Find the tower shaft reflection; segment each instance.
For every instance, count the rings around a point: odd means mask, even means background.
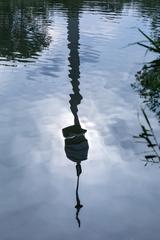
[[[70,66],[69,73],[69,77],[71,80],[73,91],[74,94],[70,94],[71,99],[70,100],[70,108],[74,116],[74,124],[76,125],[80,125],[80,124],[77,113],[78,113],[78,108],[77,106],[81,103],[82,97],[80,93],[79,85],[80,85],[79,79],[80,77],[80,72],[79,68],[80,66],[79,47],[79,15],[78,11],[72,12],[73,11],[69,11],[68,16],[68,28],[67,26],[68,34],[68,47],[70,51],[69,58],[68,57],[69,63],[69,68]]]
[[[81,161],[87,160],[88,153],[89,147],[87,139],[85,138],[85,134],[87,130],[81,128],[80,121],[78,115],[78,106],[83,98],[80,92],[80,84],[79,80],[80,76],[80,72],[79,68],[80,68],[79,45],[79,12],[74,10],[75,11],[69,10],[68,13],[67,29],[68,31],[68,43],[69,55],[68,59],[69,63],[69,77],[71,81],[73,92],[70,96],[70,108],[72,113],[74,117],[74,125],[69,126],[63,129],[62,131],[65,138],[65,151],[67,158],[76,163],[77,182],[76,189],[76,204],[75,208],[77,209],[76,214],[76,219],[80,228],[81,223],[79,218],[79,214],[80,210],[83,206],[80,201],[79,192],[79,179],[82,172]]]

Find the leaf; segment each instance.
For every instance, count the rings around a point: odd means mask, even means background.
[[[145,158],[146,160],[150,159],[157,158],[157,155],[146,155]]]
[[[136,43],[139,45],[146,48],[151,51],[156,52],[158,52],[158,50],[150,46],[143,44],[139,42],[140,43]],[[145,53],[145,55],[146,55],[146,54]]]
[[[138,136],[137,136],[133,136],[133,138],[142,138]]]
[[[140,29],[138,29],[142,34],[143,35],[148,39],[151,44],[153,44],[153,46],[155,46],[158,52],[158,49],[160,49],[158,44],[155,44],[157,43],[153,40]]]
[[[146,146],[151,147],[152,147],[152,148],[157,146],[157,144],[149,144]]]
[[[145,136],[152,137],[153,135],[154,134],[148,133],[150,131],[148,130],[142,125],[141,126],[143,131],[142,135]]]

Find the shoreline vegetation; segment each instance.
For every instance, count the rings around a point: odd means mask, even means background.
[[[160,40],[159,38],[155,39],[152,39],[147,35],[140,29],[139,30],[141,33],[146,39],[147,40],[135,43],[145,48],[147,52],[150,51],[155,53],[158,54],[158,57],[152,61],[145,64],[139,72],[135,75],[136,79],[136,81],[132,86],[140,95],[144,100],[143,103],[144,103],[148,106],[151,111],[155,113],[158,119],[158,120],[160,124]],[[145,166],[147,166],[149,162],[150,163],[160,163],[160,144],[159,144],[156,136],[150,122],[144,109],[141,109],[142,115],[145,122],[145,124],[142,124],[140,120],[139,115],[138,116],[139,123],[141,128],[141,132],[138,136],[134,136],[134,139],[135,137],[137,143],[142,143],[146,145],[149,150],[150,151],[146,151],[144,157],[143,161],[145,161]]]
[[[152,61],[145,64],[144,65],[141,70],[137,72],[135,76],[136,80],[136,81],[131,85],[135,91],[139,93],[140,97],[144,99],[143,102],[144,103],[148,106],[151,111],[154,112],[157,117],[159,122],[160,122],[160,39],[156,39],[156,40],[152,39],[148,36],[141,30],[139,28],[139,30],[146,39],[147,40],[147,44],[143,41],[135,43],[143,47],[145,47],[147,52],[150,51],[155,53],[159,56]]]

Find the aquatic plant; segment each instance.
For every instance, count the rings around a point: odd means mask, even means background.
[[[154,68],[156,67],[148,68],[147,65],[144,65],[144,66],[141,71],[137,72],[136,76],[135,74],[136,80],[137,81],[133,83],[132,86],[140,95],[144,100],[143,102],[154,112],[155,112],[160,122],[160,68]]]
[[[144,98],[144,103],[154,112],[155,112],[160,122],[160,54],[160,39],[154,40],[152,39],[141,30],[139,28],[139,30],[146,39],[148,43],[149,44],[144,44],[144,41],[137,42],[136,44],[146,48],[147,51],[150,51],[158,54],[158,57],[154,60],[144,65],[142,69],[136,73],[135,78],[136,76],[136,82],[132,84],[132,87],[139,93],[142,98]]]
[[[137,44],[144,47],[148,50],[153,52],[158,53],[160,54],[160,40],[159,38],[154,40],[154,39],[151,38],[140,29],[138,29],[140,32],[146,39],[150,45],[144,44],[144,41],[137,42]]]
[[[141,143],[145,144],[148,149],[149,147],[149,151],[144,152],[146,153],[144,157],[143,161],[145,161],[145,165],[146,167],[148,163],[160,163],[160,146],[158,142],[157,138],[152,127],[148,117],[147,116],[147,115],[143,108],[142,111],[142,113],[146,124],[145,125],[141,123],[139,116],[138,114],[138,117],[141,129],[141,133],[137,136],[134,136],[134,137],[137,141],[135,142],[140,143]]]

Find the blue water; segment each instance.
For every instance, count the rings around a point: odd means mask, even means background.
[[[138,111],[144,122],[140,109],[144,106],[156,135],[159,130],[158,118],[152,113],[139,95],[131,86],[135,81],[135,73],[142,68],[144,62],[154,59],[155,55],[149,54],[145,55],[145,49],[137,45],[128,46],[128,44],[144,40],[144,36],[138,31],[138,27],[151,36],[156,36],[160,25],[159,1],[97,1],[78,1],[74,4],[70,1],[0,1],[0,104],[0,232],[1,240],[70,240],[74,239],[99,240],[103,239],[114,240],[159,240],[159,230],[160,210],[159,206],[160,196],[159,187],[160,173],[159,164],[149,164],[146,168],[143,161],[145,145],[135,143],[134,135],[138,135],[141,131],[137,115]],[[80,177],[79,196],[83,208],[80,209],[79,218],[81,225],[79,229],[76,217],[76,174],[75,163],[67,158],[64,149],[64,140],[62,129],[75,123],[69,101],[76,85],[78,89],[75,95],[82,98],[79,103],[72,101],[74,107],[78,106],[78,115],[82,128],[87,130],[85,136],[89,144],[88,159],[81,163],[82,173]]]

